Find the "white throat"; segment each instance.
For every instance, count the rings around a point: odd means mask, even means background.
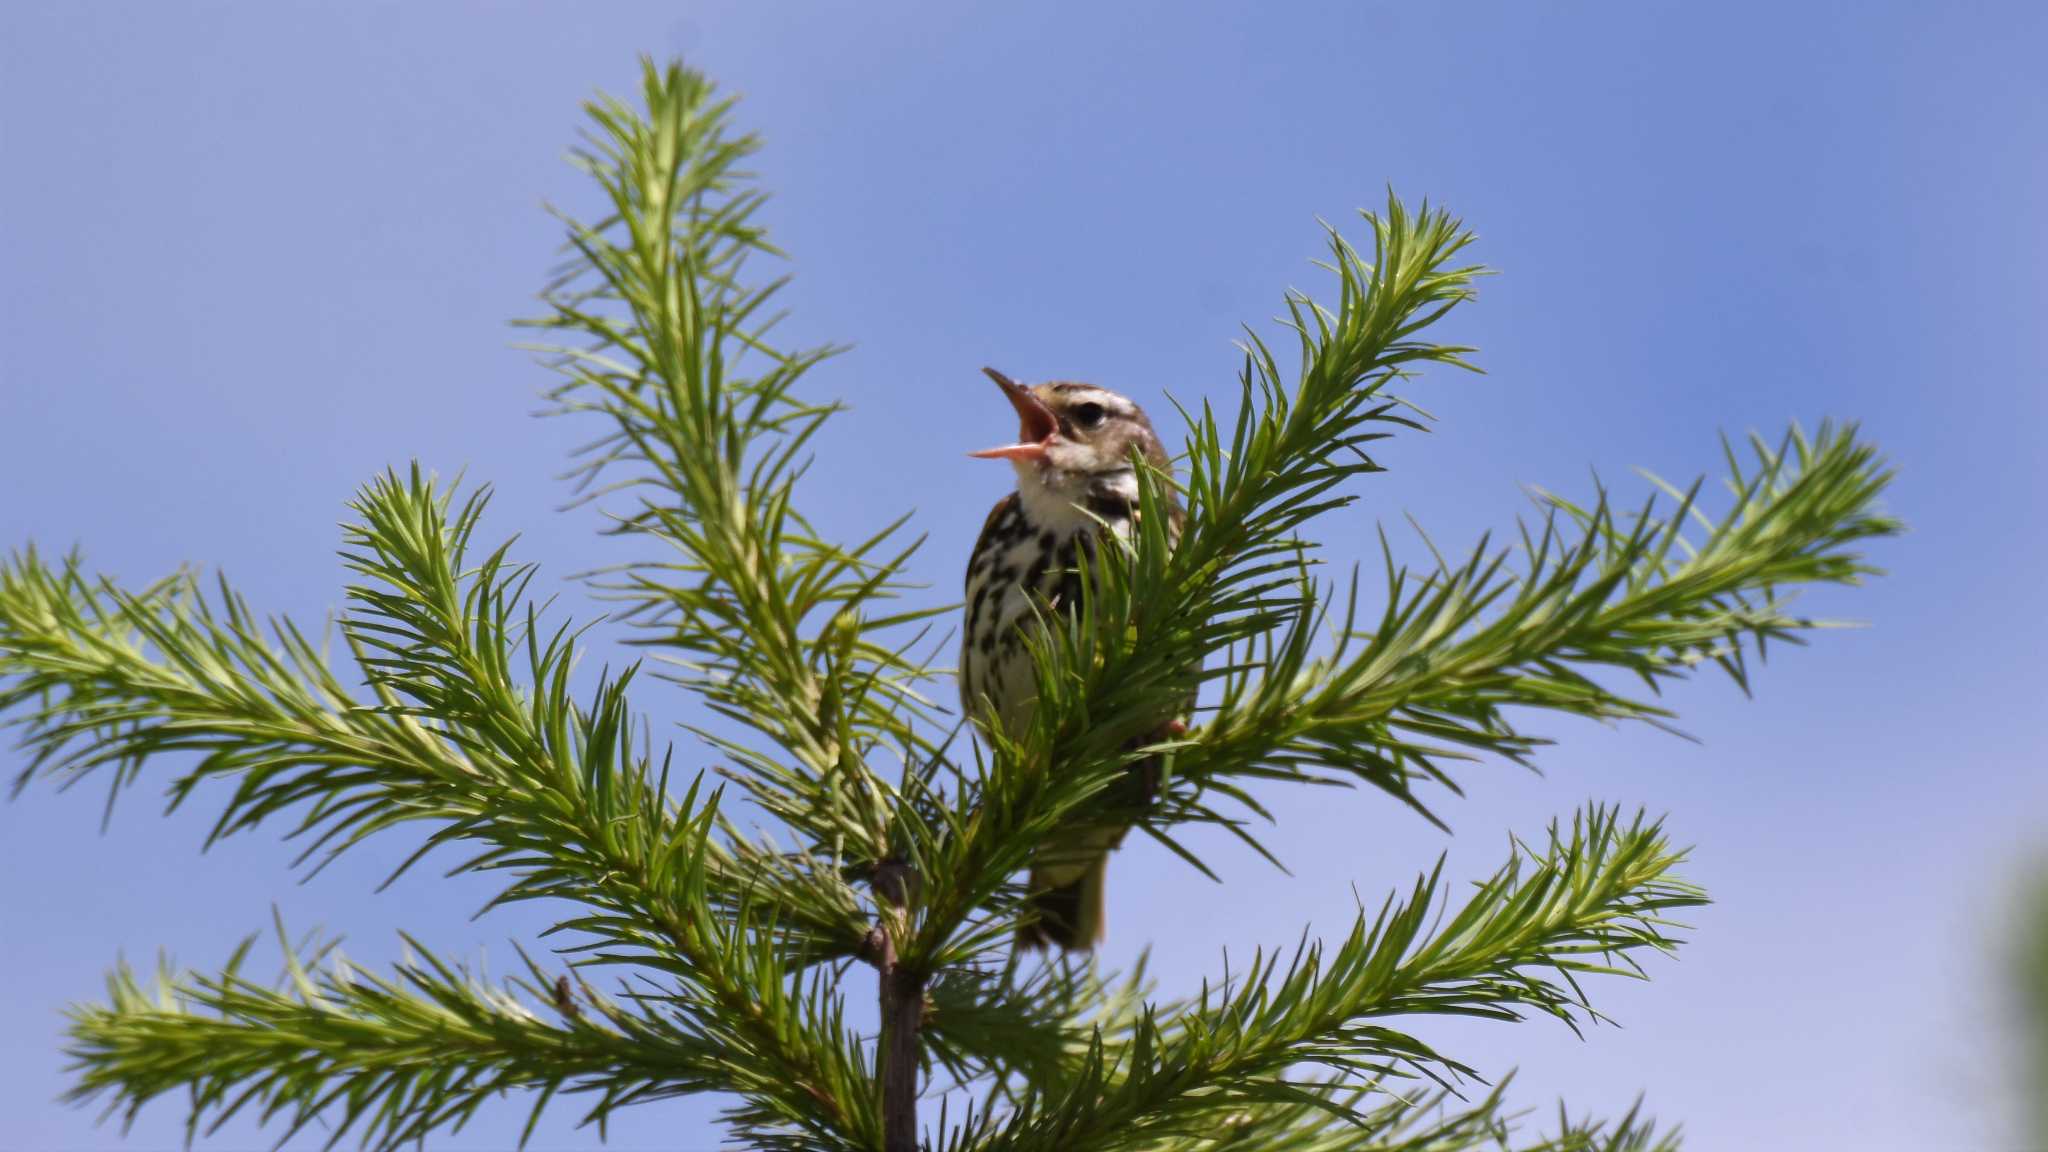
[[[1135,508],[1139,498],[1138,482],[1134,471],[1127,468],[1112,473],[1080,474],[1039,468],[1035,463],[1019,461],[1017,465],[1019,501],[1028,520],[1042,529],[1064,534],[1097,530],[1100,526],[1098,519],[1085,509],[1091,495],[1116,496],[1127,506]],[[1128,524],[1118,524],[1119,535],[1128,528]]]

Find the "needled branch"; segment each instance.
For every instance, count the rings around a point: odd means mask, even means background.
[[[332,939],[292,945],[278,924],[286,977],[276,983],[252,979],[242,970],[256,938],[245,939],[222,972],[209,974],[160,970],[152,986],[123,964],[108,977],[109,1002],[72,1008],[68,1047],[77,1075],[66,1100],[101,1102],[130,1121],[148,1100],[176,1092],[189,1093],[187,1136],[212,1135],[248,1103],[281,1126],[280,1145],[317,1123],[331,1148],[354,1135],[365,1152],[388,1152],[462,1126],[479,1108],[523,1089],[534,1093],[525,1136],[553,1097],[581,1095],[589,1104],[583,1122],[600,1124],[620,1104],[719,1089],[727,1084],[726,1051],[716,1037],[683,1024],[657,1004],[614,1001],[586,984],[560,976],[553,999],[560,1021],[548,1021],[535,1009],[547,1000],[543,970],[526,958],[527,977],[494,984],[440,958],[407,935],[409,958],[384,975],[340,959]]]
[[[1449,905],[1441,863],[1400,899],[1390,896],[1376,913],[1364,908],[1341,943],[1305,942],[1293,953],[1257,951],[1248,969],[1207,985],[1200,999],[1169,1010],[1148,1004],[1125,1044],[1097,1038],[1071,1081],[1038,1091],[1003,1130],[979,1146],[986,1152],[1149,1152],[1167,1138],[1208,1131],[1241,1112],[1291,1107],[1305,1099],[1299,1072],[1313,1064],[1362,1083],[1390,1086],[1417,1076],[1448,1083],[1477,1074],[1473,1068],[1386,1022],[1395,1018],[1450,1015],[1504,1021],[1545,1014],[1576,1029],[1603,1018],[1586,1000],[1583,984],[1590,975],[1643,976],[1639,956],[1675,950],[1673,913],[1706,902],[1702,891],[1673,874],[1685,853],[1670,846],[1657,822],[1593,806],[1565,826],[1554,824],[1541,851],[1518,841],[1515,855],[1459,907]],[[1362,1109],[1325,1098],[1319,1106],[1362,1121]]]

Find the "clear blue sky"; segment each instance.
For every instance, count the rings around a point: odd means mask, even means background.
[[[1478,257],[1501,271],[1455,328],[1491,374],[1426,379],[1412,391],[1442,422],[1393,446],[1360,507],[1325,528],[1340,560],[1410,512],[1448,543],[1508,524],[1525,482],[1584,492],[1589,465],[1630,493],[1637,464],[1682,477],[1715,466],[1715,432],[1858,417],[1903,470],[1890,505],[1914,531],[1878,551],[1890,578],[1810,606],[1875,624],[1772,659],[1751,702],[1723,682],[1684,686],[1672,696],[1699,746],[1644,731],[1561,724],[1540,779],[1499,764],[1469,767],[1448,838],[1375,797],[1276,794],[1292,879],[1224,849],[1220,890],[1145,845],[1119,856],[1111,885],[1111,957],[1151,943],[1170,991],[1220,967],[1219,954],[1348,924],[1355,888],[1372,899],[1448,850],[1460,875],[1489,868],[1505,841],[1592,797],[1666,811],[1718,903],[1698,914],[1696,941],[1645,984],[1592,989],[1622,1025],[1574,1038],[1548,1022],[1426,1031],[1483,1070],[1522,1066],[1522,1100],[1614,1112],[1640,1091],[1702,1149],[2010,1149],[1997,957],[2012,869],[2046,850],[2040,453],[2048,255],[2048,23],[2038,5],[1768,4],[1135,6],[953,6],[13,4],[0,19],[0,544],[82,545],[101,569],[140,582],[184,562],[223,566],[257,605],[317,624],[340,603],[335,524],[352,489],[386,464],[413,459],[498,486],[492,519],[556,580],[605,556],[588,513],[555,513],[563,454],[588,429],[529,418],[547,378],[509,345],[558,240],[540,201],[589,202],[561,157],[588,91],[629,85],[637,53],[681,54],[745,96],[739,117],[767,137],[768,220],[794,259],[796,329],[858,347],[811,378],[855,407],[823,445],[807,507],[848,530],[913,505],[932,538],[922,568],[948,596],[1004,470],[961,458],[1009,426],[977,367],[1097,380],[1148,402],[1228,393],[1237,324],[1271,316],[1286,286],[1319,287],[1317,226],[1395,189],[1452,206],[1479,232]],[[533,914],[467,919],[488,888],[419,872],[379,897],[369,889],[411,842],[391,841],[300,886],[272,834],[248,835],[199,855],[212,796],[166,821],[145,785],[99,834],[99,791],[35,788],[0,814],[0,1149],[115,1148],[118,1130],[61,1105],[60,1007],[92,996],[117,955],[212,967],[277,904],[295,926],[327,925],[366,963],[393,956],[396,928],[504,971]],[[615,1147],[710,1148],[712,1104],[689,1102],[622,1114]],[[515,1104],[438,1148],[502,1148],[521,1114]],[[181,1101],[146,1110],[130,1147],[177,1143]],[[535,1147],[590,1145],[559,1110]],[[650,685],[641,706],[679,720],[685,704]],[[202,1148],[264,1145],[241,1123]]]

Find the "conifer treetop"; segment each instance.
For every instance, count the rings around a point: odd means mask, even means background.
[[[808,447],[837,407],[806,392],[808,373],[839,350],[782,346],[760,192],[740,167],[757,146],[702,75],[647,62],[637,104],[595,99],[575,161],[605,197],[599,220],[562,219],[568,245],[532,325],[561,411],[598,429],[571,481],[640,558],[587,578],[611,614],[580,626],[532,594],[535,569],[483,533],[488,491],[441,484],[420,464],[374,477],[354,500],[341,552],[352,574],[339,661],[217,580],[184,572],[133,590],[27,546],[0,565],[0,708],[27,758],[15,786],[101,777],[111,799],[173,758],[172,808],[213,778],[231,789],[208,840],[265,827],[299,839],[309,871],[403,823],[431,830],[421,851],[503,882],[494,903],[549,898],[576,906],[519,976],[489,982],[408,937],[409,960],[379,973],[277,927],[284,977],[247,976],[252,937],[220,973],[113,971],[106,1000],[71,1010],[72,1096],[129,1118],[155,1097],[184,1090],[195,1135],[239,1114],[383,1150],[453,1130],[501,1097],[575,1110],[600,1130],[617,1107],[716,1092],[735,1141],[759,1149],[1085,1150],[1670,1149],[1677,1138],[1639,1113],[1525,1131],[1501,1070],[1427,1040],[1431,1016],[1596,1023],[1595,976],[1642,977],[1644,960],[1679,946],[1683,910],[1705,902],[1659,820],[1594,804],[1519,842],[1496,873],[1455,893],[1440,861],[1336,935],[1253,953],[1182,999],[1073,958],[1021,966],[1007,951],[1026,907],[1017,875],[1048,838],[1090,821],[1131,822],[1207,873],[1185,831],[1215,824],[1265,852],[1262,790],[1293,784],[1364,785],[1435,821],[1465,760],[1535,755],[1529,712],[1673,724],[1662,688],[1712,667],[1748,689],[1763,654],[1825,626],[1792,610],[1797,591],[1872,575],[1861,548],[1900,529],[1878,506],[1891,471],[1851,424],[1728,445],[1725,491],[1656,482],[1641,504],[1543,494],[1503,547],[1487,540],[1418,572],[1398,564],[1326,577],[1312,532],[1350,530],[1376,442],[1428,422],[1394,391],[1424,369],[1467,367],[1468,349],[1430,341],[1431,325],[1472,298],[1471,234],[1443,210],[1395,199],[1328,235],[1329,304],[1290,292],[1278,341],[1245,332],[1234,411],[1187,408],[1177,542],[1159,514],[1085,577],[1078,609],[1045,619],[1032,644],[1041,701],[1028,728],[973,744],[945,708],[948,613],[917,593],[907,514],[837,542],[800,511]],[[623,628],[653,659],[571,685],[584,627]],[[683,689],[708,718],[671,743],[634,707],[661,680]],[[1118,812],[1115,785],[1133,758],[1160,753],[1170,766],[1154,807]],[[1141,749],[1129,745],[1195,693],[1203,703],[1187,733]],[[1174,479],[1141,469],[1141,508],[1160,507]],[[880,1034],[847,1006],[875,994]]]

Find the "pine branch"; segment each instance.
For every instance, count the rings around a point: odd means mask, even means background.
[[[1368,783],[1427,813],[1414,784],[1429,779],[1456,790],[1440,761],[1490,753],[1519,759],[1544,742],[1520,732],[1506,711],[1516,706],[1601,719],[1667,722],[1674,713],[1652,700],[1615,690],[1595,677],[1602,668],[1628,673],[1652,691],[1702,665],[1717,665],[1748,690],[1748,656],[1826,625],[1788,611],[1789,600],[1804,585],[1855,584],[1874,571],[1855,550],[1861,543],[1898,532],[1899,524],[1874,509],[1892,474],[1852,427],[1825,426],[1810,440],[1794,428],[1777,447],[1753,440],[1755,462],[1746,467],[1729,451],[1731,509],[1716,522],[1699,511],[1699,483],[1682,493],[1658,481],[1676,508],[1661,512],[1654,498],[1634,517],[1619,517],[1602,491],[1590,510],[1549,495],[1539,534],[1523,533],[1521,571],[1483,541],[1463,562],[1417,578],[1387,560],[1385,606],[1378,621],[1361,627],[1355,578],[1329,653],[1311,656],[1326,622],[1311,586],[1286,631],[1228,660],[1220,704],[1174,758],[1175,790],[1159,821],[1225,818],[1202,801],[1205,788],[1243,798],[1233,779]]]
[[[567,219],[572,260],[544,296],[554,315],[537,325],[581,336],[583,346],[548,348],[567,381],[555,394],[565,411],[599,412],[613,425],[579,473],[583,484],[622,470],[640,505],[616,523],[619,532],[653,537],[669,547],[673,561],[628,565],[603,587],[648,631],[641,641],[680,653],[678,681],[695,691],[717,715],[768,742],[767,750],[699,728],[697,734],[735,761],[735,778],[768,815],[805,839],[804,848],[848,876],[868,879],[882,905],[863,955],[878,969],[883,1020],[878,1059],[889,1149],[914,1144],[916,1039],[927,969],[901,963],[910,880],[892,826],[896,795],[872,764],[892,755],[906,784],[939,754],[921,684],[932,665],[911,655],[924,633],[902,634],[947,609],[877,610],[907,587],[901,575],[919,543],[897,543],[901,519],[850,548],[823,541],[792,504],[806,446],[835,408],[804,403],[794,392],[802,374],[834,351],[778,352],[767,340],[776,317],[761,318],[780,284],[752,287],[741,278],[747,256],[769,250],[752,217],[761,200],[733,165],[754,148],[750,137],[729,137],[707,81],[676,66],[659,73],[649,62],[644,75],[645,116],[609,99],[587,106],[595,126],[578,161],[609,197],[613,215],[592,226]]]
[[[1083,1150],[1145,1147],[1156,1138],[1208,1135],[1217,1118],[1238,1109],[1302,1102],[1304,1089],[1288,1073],[1312,1063],[1373,1086],[1418,1075],[1442,1081],[1473,1075],[1472,1069],[1412,1036],[1377,1023],[1387,1017],[1452,1014],[1511,1021],[1535,1011],[1574,1026],[1599,1019],[1578,986],[1586,974],[1642,975],[1633,953],[1674,949],[1669,912],[1705,902],[1699,890],[1670,875],[1684,855],[1669,848],[1659,825],[1594,808],[1576,818],[1568,836],[1553,825],[1545,852],[1523,849],[1432,932],[1442,882],[1440,871],[1420,879],[1405,901],[1389,900],[1375,916],[1362,915],[1336,948],[1304,942],[1283,968],[1279,954],[1258,953],[1246,973],[1225,979],[1169,1024],[1148,1013],[1126,1046],[1097,1045],[1083,1074],[1059,1092],[1027,1100],[986,1148]]]
[[[615,520],[615,531],[654,539],[672,551],[672,560],[630,564],[598,582],[644,630],[638,641],[677,653],[675,678],[703,697],[716,714],[767,741],[767,751],[699,729],[699,734],[736,761],[736,778],[769,814],[857,872],[888,858],[891,788],[868,765],[884,753],[906,766],[922,764],[936,752],[925,733],[929,703],[917,688],[932,666],[909,653],[924,635],[916,626],[945,610],[877,610],[907,587],[901,576],[917,545],[897,543],[901,519],[857,545],[839,546],[819,538],[792,503],[808,443],[837,406],[807,404],[795,394],[802,375],[835,349],[783,352],[770,345],[768,308],[781,282],[749,287],[741,274],[749,256],[773,252],[752,217],[764,198],[735,166],[757,146],[752,136],[731,136],[725,123],[730,101],[714,101],[709,82],[676,66],[659,73],[647,64],[644,114],[607,99],[586,107],[595,126],[576,158],[607,195],[613,215],[592,226],[567,219],[572,258],[544,297],[554,314],[533,324],[587,340],[585,346],[544,348],[567,381],[554,394],[564,412],[597,413],[610,427],[574,475],[590,497],[630,490],[638,505]]]
[[[729,1044],[726,1088],[750,1097],[755,1125],[792,1124],[819,1140],[875,1127],[856,1055],[817,979],[805,990],[786,959],[804,938],[760,911],[768,901],[796,926],[829,927],[822,943],[851,953],[864,933],[857,902],[828,871],[792,886],[718,843],[715,796],[700,804],[695,783],[677,806],[666,796],[666,771],[634,748],[625,676],[601,682],[587,711],[569,698],[570,632],[543,633],[537,614],[517,609],[530,571],[506,566],[503,548],[464,574],[468,541],[484,503],[476,496],[450,521],[448,501],[415,473],[409,482],[390,475],[364,491],[350,563],[380,583],[351,590],[364,614],[345,624],[380,706],[358,707],[288,620],[272,625],[277,651],[265,644],[246,605],[223,584],[217,609],[181,580],[136,597],[86,580],[75,563],[51,571],[31,553],[0,570],[0,712],[16,712],[34,759],[17,786],[39,771],[76,779],[113,764],[115,789],[133,781],[140,763],[169,752],[197,752],[199,762],[171,785],[173,807],[206,778],[231,777],[237,785],[210,838],[280,817],[313,840],[300,859],[334,856],[381,829],[422,819],[442,825],[401,871],[433,847],[465,841],[479,849],[460,869],[506,871],[513,881],[494,902],[562,896],[594,907],[561,927],[591,936],[592,961],[646,964],[676,978],[673,1005]],[[509,677],[515,652],[523,646],[533,694],[526,696]]]
[[[435,957],[408,937],[415,958],[382,977],[333,956],[331,942],[295,952],[285,940],[287,975],[278,987],[260,984],[241,974],[252,936],[218,975],[160,973],[151,990],[124,964],[109,976],[109,1003],[72,1008],[69,1053],[79,1080],[65,1098],[80,1102],[102,1098],[129,1123],[152,1098],[181,1088],[191,1091],[187,1135],[211,1134],[252,1104],[263,1121],[284,1120],[280,1143],[316,1121],[328,1127],[330,1145],[355,1134],[364,1148],[395,1149],[439,1130],[459,1131],[480,1107],[514,1089],[538,1091],[524,1134],[559,1091],[594,1096],[582,1122],[602,1125],[617,1106],[726,1087],[730,1082],[718,1041],[644,1006],[623,1006],[565,975],[552,982],[529,962],[530,980],[491,986]]]
[[[453,632],[490,627],[503,647],[487,679],[450,669],[463,693],[489,692],[501,714],[513,714],[514,756],[497,755],[487,743],[387,698],[381,707],[363,707],[333,675],[321,654],[288,619],[263,625],[223,579],[212,601],[183,573],[136,594],[86,576],[76,556],[53,569],[31,548],[0,567],[0,708],[32,757],[13,783],[17,793],[38,775],[59,776],[67,787],[104,770],[110,772],[108,810],[150,757],[189,752],[200,760],[171,783],[169,805],[174,810],[207,778],[233,778],[238,784],[206,844],[273,819],[287,820],[290,837],[310,839],[299,860],[325,862],[382,828],[420,820],[446,824],[429,847],[460,837],[490,838],[502,852],[466,866],[519,868],[550,855],[558,833],[572,846],[583,840],[565,808],[585,790],[615,798],[659,842],[687,822],[664,810],[659,787],[668,767],[635,748],[623,677],[601,685],[588,712],[569,699],[564,678],[573,657],[566,628],[544,647],[514,636],[511,581],[523,586],[529,571],[505,566],[501,553],[482,580],[468,579],[459,595],[471,604],[495,600],[499,616],[488,624],[464,616]],[[728,909],[747,896],[786,908],[795,946],[815,958],[854,952],[866,927],[858,900],[831,872],[801,868],[758,843],[706,837],[704,864],[713,901]],[[533,770],[534,738],[515,714],[530,706],[564,758]],[[524,646],[528,680],[549,690],[530,705],[509,677],[511,653]],[[348,634],[376,643],[384,626],[367,619],[350,622]],[[585,859],[589,876],[605,875],[618,860]],[[528,876],[521,891],[545,895],[543,878]],[[466,510],[460,552],[482,503]],[[586,765],[594,780],[577,785],[572,766]],[[575,888],[576,876],[555,876],[565,890]]]
[[[520,841],[472,864],[496,868],[514,859],[522,870],[521,882],[501,900],[571,894],[613,872],[660,872],[664,843],[681,821],[666,811],[669,753],[657,765],[635,742],[625,694],[635,670],[600,681],[596,707],[583,714],[568,696],[574,634],[566,624],[548,632],[524,594],[535,570],[508,562],[509,541],[471,569],[469,548],[489,493],[475,492],[459,509],[415,469],[408,480],[390,474],[369,486],[354,507],[363,521],[350,529],[346,562],[371,582],[350,588],[350,600],[366,610],[343,625],[386,711],[442,732],[494,781],[529,795],[536,810],[520,821]],[[713,901],[731,912],[742,900],[776,905],[779,926],[797,934],[790,946],[812,960],[855,952],[866,932],[866,914],[856,893],[829,870],[800,866],[733,835],[714,837],[707,826],[700,834]],[[552,855],[588,853],[570,873],[542,873]],[[512,662],[523,649],[532,699],[512,676]]]
[[[712,900],[703,861],[713,855],[713,810],[688,820],[698,789],[693,785],[669,831],[666,775],[633,758],[623,694],[631,672],[598,690],[604,705],[579,724],[567,698],[568,630],[559,628],[544,644],[534,609],[512,627],[531,569],[507,569],[502,546],[463,580],[468,542],[486,499],[478,493],[451,519],[451,502],[415,472],[408,483],[390,475],[369,488],[356,507],[364,522],[351,530],[350,567],[377,582],[349,592],[372,616],[347,625],[386,708],[442,726],[453,742],[487,756],[499,776],[532,775],[568,822],[535,813],[521,824],[540,835],[535,845],[489,850],[470,866],[518,867],[520,880],[500,900],[556,895],[580,898],[597,910],[559,926],[593,935],[594,962],[640,964],[666,972],[687,991],[671,998],[673,1008],[715,1021],[740,1092],[751,1101],[739,1115],[742,1128],[767,1145],[783,1127],[796,1129],[806,1141],[845,1140],[852,1146],[870,1146],[877,1121],[865,1090],[866,1076],[823,973],[804,978],[789,966],[778,917],[787,910],[799,925],[859,910],[854,897],[827,873],[803,873],[809,889],[792,884],[758,894],[743,889],[721,909]],[[508,674],[508,650],[522,638],[528,652],[535,699],[526,704]],[[830,903],[805,903],[803,895],[830,892]],[[835,924],[842,941],[860,925]],[[760,908],[757,894],[775,897],[773,908]]]
[[[1048,1086],[1070,1077],[1086,1063],[1091,1045],[1099,1036],[1114,1044],[1127,1038],[1151,989],[1143,957],[1131,973],[1121,977],[1101,971],[1093,959],[1066,957],[1034,967],[1010,963],[994,971],[966,968],[943,970],[928,987],[928,1041],[932,1057],[961,1086],[986,1078],[995,1097],[1013,1097],[1020,1083]]]
[[[1678,1152],[1682,1145],[1679,1129],[1674,1128],[1660,1133],[1656,1122],[1642,1115],[1639,1100],[1620,1118],[1611,1122],[1592,1118],[1572,1119],[1561,1104],[1558,1113],[1558,1134],[1522,1148],[1521,1152]]]
[[[1639,1103],[1617,1120],[1571,1119],[1560,1107],[1554,1135],[1522,1135],[1524,1117],[1508,1110],[1505,1096],[1514,1078],[1510,1073],[1478,1102],[1461,1102],[1446,1088],[1408,1098],[1387,1099],[1370,1087],[1335,1081],[1302,1085],[1306,1099],[1248,1110],[1226,1117],[1218,1126],[1219,1134],[1168,1140],[1153,1146],[1157,1152],[1511,1152],[1677,1152],[1681,1144],[1675,1131],[1659,1136],[1655,1123],[1641,1115]]]
[[[1505,1081],[1475,1104],[1454,1108],[1455,1098],[1447,1088],[1421,1094],[1411,1099],[1387,1098],[1370,1087],[1333,1082],[1301,1084],[1303,1099],[1234,1113],[1218,1118],[1216,1134],[1165,1140],[1156,1145],[1158,1152],[1461,1152],[1474,1148],[1502,1149],[1510,1131],[1509,1118],[1502,1113]]]

